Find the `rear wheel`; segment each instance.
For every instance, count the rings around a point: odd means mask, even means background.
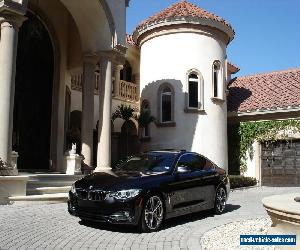
[[[164,216],[164,208],[162,199],[160,197],[156,195],[151,195],[146,201],[143,208],[140,221],[140,227],[141,231],[146,232],[153,232],[158,230],[162,223]]]
[[[222,214],[224,211],[226,207],[226,203],[227,197],[226,191],[224,187],[219,187],[216,192],[215,198],[215,202],[214,209],[215,214]]]

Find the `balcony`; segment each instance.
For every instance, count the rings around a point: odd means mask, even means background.
[[[120,80],[116,89],[116,92],[118,93],[114,93],[116,98],[126,101],[133,102],[138,102],[139,100],[139,92],[138,85],[133,83],[122,80]]]
[[[113,89],[113,98],[128,102],[133,102],[135,103],[139,101],[139,89],[137,84],[131,82],[123,81],[125,80],[121,80],[117,82],[116,82]],[[76,73],[78,74],[73,74],[71,77],[71,89],[74,90],[82,92],[82,88],[83,74],[81,73]],[[99,95],[100,74],[96,72],[95,75],[95,86],[94,91],[95,95]]]
[[[71,89],[74,90],[82,92],[82,91],[83,74],[79,73],[77,74],[73,74],[71,77]],[[100,78],[100,74],[97,72],[95,72],[95,81],[94,94],[98,95],[99,90]]]

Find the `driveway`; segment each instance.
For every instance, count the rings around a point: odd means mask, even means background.
[[[200,250],[200,238],[203,233],[213,228],[233,221],[250,219],[260,217],[268,217],[261,203],[262,198],[266,196],[291,192],[300,192],[300,188],[285,188],[263,187],[261,188],[253,188],[245,190],[239,190],[231,192],[226,213],[221,215],[213,215],[207,212],[190,215],[172,219],[166,222],[161,231],[155,233],[145,234],[139,234],[132,228],[124,227],[108,226],[96,224],[82,224],[79,219],[69,215],[66,208],[66,204],[38,205],[18,206],[14,205],[8,206],[0,206],[0,249],[102,249],[196,249]]]

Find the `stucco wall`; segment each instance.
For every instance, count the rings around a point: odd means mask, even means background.
[[[125,0],[105,0],[109,7],[112,14],[117,35],[117,39],[116,43],[119,44],[121,44],[125,46],[126,24],[126,13]]]
[[[175,127],[158,127],[152,123],[150,133],[151,139],[148,148],[153,149],[174,148],[191,150],[202,154],[206,156],[223,168],[227,169],[227,113],[226,102],[212,101],[212,65],[215,60],[219,60],[224,68],[226,53],[226,45],[206,35],[194,33],[176,33],[156,37],[145,42],[141,48],[141,58],[140,73],[141,83],[140,88],[142,99],[149,99],[152,113],[158,119],[158,88],[162,83],[167,82],[173,86],[175,92],[174,115]],[[187,113],[184,111],[185,107],[185,96],[187,92],[187,70],[196,69],[201,72],[204,80],[204,112],[200,113]]]

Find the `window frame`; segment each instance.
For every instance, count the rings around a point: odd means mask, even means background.
[[[214,100],[219,101],[224,101],[224,82],[223,68],[221,63],[219,60],[215,60],[212,65],[212,96],[211,98],[214,102]],[[217,65],[218,69],[214,69]],[[215,94],[215,87],[217,88]],[[217,80],[217,84],[215,81],[216,78]],[[215,76],[216,73],[217,77],[217,79]]]
[[[175,94],[173,86],[169,83],[166,82],[161,84],[158,90],[158,111],[159,123],[156,123],[157,126],[162,127],[172,127],[176,125],[174,119],[174,102],[175,98],[174,96]],[[162,108],[163,107],[162,102],[163,95],[171,96],[171,120],[169,121],[163,121],[162,118],[163,118],[162,115],[163,115]],[[169,88],[170,90],[170,92],[166,92],[166,93],[163,92],[165,88]]]
[[[188,71],[186,75],[186,95],[185,112],[190,113],[199,112],[203,112],[204,110],[204,82],[203,77],[200,71],[196,69],[192,69]],[[197,90],[198,92],[198,98],[197,103],[198,101],[198,106],[196,107],[192,107],[189,105],[190,101],[190,87],[189,89],[190,81],[190,76],[192,75],[196,75],[198,80]]]

